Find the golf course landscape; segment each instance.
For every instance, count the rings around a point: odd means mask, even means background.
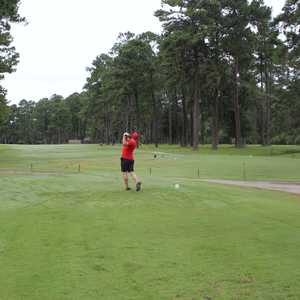
[[[252,181],[300,182],[300,146],[248,146],[238,150],[231,146],[221,146],[218,151],[211,150],[209,146],[204,146],[194,153],[191,149],[174,146],[161,146],[157,149],[143,144],[136,152],[136,172],[142,179],[142,191],[125,191],[119,167],[121,146],[79,145],[0,145],[0,300],[35,299],[39,300],[74,299],[205,299],[300,299],[300,195],[284,192],[209,183],[204,179],[220,179]]]
[[[300,0],[142,0],[120,1],[0,0],[0,300],[300,300]]]

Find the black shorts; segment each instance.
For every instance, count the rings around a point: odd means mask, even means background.
[[[121,171],[124,172],[133,172],[134,170],[134,160],[130,160],[122,158],[121,159]]]

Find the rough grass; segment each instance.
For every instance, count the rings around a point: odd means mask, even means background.
[[[253,179],[300,180],[300,160],[287,154],[281,154],[289,147],[278,147],[278,155],[268,155],[268,149],[259,147],[236,150],[225,146],[218,154],[206,148],[196,153],[167,146],[160,147],[157,159],[153,158],[154,147],[142,147],[137,156],[137,170],[144,182],[142,193],[124,192],[119,172],[119,147],[100,147],[96,145],[67,145],[63,146],[0,146],[0,169],[26,171],[26,173],[0,173],[0,299],[193,299],[300,299],[300,198],[286,193],[214,185],[198,182],[198,167],[201,177],[240,179],[246,158],[247,175]],[[180,183],[180,190],[174,190],[174,183]],[[78,173],[78,164],[82,167]]]

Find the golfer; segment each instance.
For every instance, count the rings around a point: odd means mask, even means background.
[[[139,136],[137,132],[133,132],[130,136],[130,134],[126,132],[123,134],[122,143],[122,147],[121,166],[121,170],[123,174],[124,184],[125,182],[125,187],[127,191],[131,189],[128,184],[128,173],[132,177],[135,183],[136,187],[136,191],[140,191],[141,189],[141,182],[137,176],[134,172],[134,158],[133,153],[135,149],[137,146]]]

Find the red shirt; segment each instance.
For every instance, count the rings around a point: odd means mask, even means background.
[[[123,145],[122,150],[122,157],[123,159],[134,160],[133,152],[137,146],[136,142],[132,137],[129,141],[128,139],[128,143],[127,145]]]

